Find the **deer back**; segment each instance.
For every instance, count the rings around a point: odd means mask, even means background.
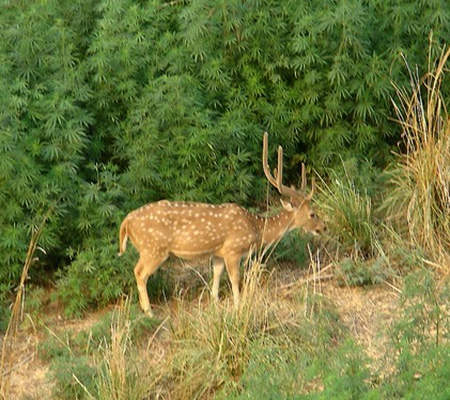
[[[244,251],[258,240],[258,230],[250,213],[243,208],[235,204],[226,204],[216,205],[203,203],[185,202],[172,202],[164,200],[148,204],[131,212],[126,218],[127,232],[133,244],[139,252],[160,253],[172,253],[177,256],[185,258],[195,258],[220,253]]]

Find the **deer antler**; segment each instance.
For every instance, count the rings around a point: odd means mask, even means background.
[[[301,172],[301,177],[302,181],[301,186],[301,190],[302,192],[306,192],[306,170],[305,165],[306,164],[302,163]],[[313,177],[312,179],[311,190],[307,197],[306,198],[307,200],[311,200],[315,191],[315,178]]]
[[[263,166],[264,172],[269,182],[275,187],[276,187],[281,195],[289,197],[295,197],[300,194],[295,190],[282,184],[283,168],[283,150],[281,146],[278,147],[278,167],[274,171],[276,175],[276,179],[270,172],[270,169],[268,163],[268,133],[265,131],[263,139]]]
[[[277,180],[272,176],[268,163],[268,133],[264,131],[263,142],[263,160],[262,158],[263,168],[264,172],[268,180],[274,187],[278,187],[277,184]]]

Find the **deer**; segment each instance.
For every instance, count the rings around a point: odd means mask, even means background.
[[[219,281],[225,267],[231,282],[234,307],[238,310],[240,295],[239,288],[240,260],[256,249],[276,243],[286,232],[299,228],[319,236],[326,228],[325,224],[312,209],[310,205],[315,189],[315,182],[313,178],[311,192],[306,195],[306,176],[304,163],[302,166],[302,181],[300,190],[283,185],[283,148],[278,146],[278,165],[272,175],[268,162],[268,132],[263,134],[263,149],[262,162],[265,175],[269,183],[274,186],[285,199],[281,199],[282,210],[273,216],[259,216],[234,203],[216,204],[162,200],[145,205],[129,213],[121,223],[119,235],[119,256],[125,253],[128,237],[140,255],[134,270],[141,309],[149,317],[153,317],[147,291],[147,280],[170,255],[186,260],[209,257],[213,259],[213,280],[211,294],[214,301],[219,302]]]

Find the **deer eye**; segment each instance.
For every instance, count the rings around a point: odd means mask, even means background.
[[[310,213],[310,218],[315,218],[316,216],[317,215],[313,212]]]

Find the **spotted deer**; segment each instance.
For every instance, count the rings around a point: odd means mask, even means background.
[[[278,167],[274,171],[275,177],[271,174],[268,162],[268,132],[263,135],[263,170],[268,180],[287,200],[280,200],[283,208],[276,216],[266,217],[255,215],[238,205],[231,203],[217,205],[194,202],[179,202],[163,200],[145,205],[129,213],[121,224],[120,231],[120,256],[125,252],[128,237],[141,255],[134,270],[137,284],[141,309],[149,316],[153,315],[150,305],[146,285],[148,279],[171,254],[183,259],[193,259],[205,257],[213,257],[213,275],[212,296],[218,302],[219,282],[225,265],[231,282],[235,308],[239,306],[239,261],[253,250],[278,241],[287,232],[298,227],[314,234],[320,234],[325,228],[324,224],[311,209],[310,202],[314,192],[315,185],[313,179],[311,192],[306,196],[306,179],[304,165],[302,165],[302,184],[300,192],[282,184],[283,168],[283,151],[280,145],[278,149]]]

